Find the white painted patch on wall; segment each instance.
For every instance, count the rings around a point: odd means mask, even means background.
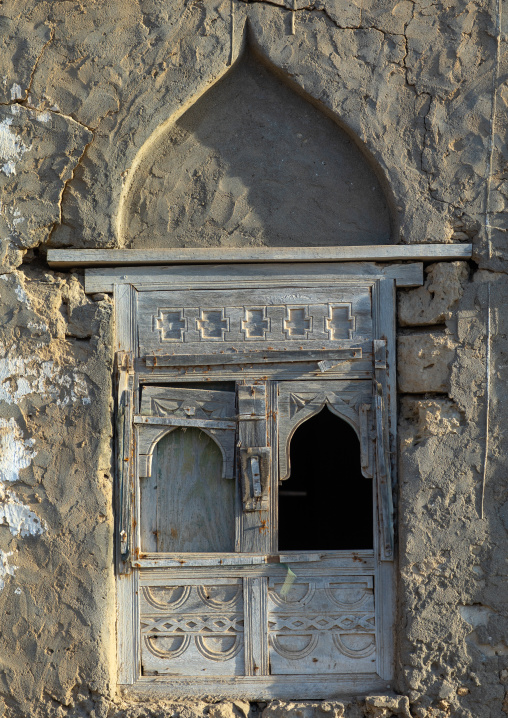
[[[51,118],[50,112],[46,111],[42,111],[44,112],[39,112],[36,114],[36,118],[38,121],[46,124],[50,122]]]
[[[21,502],[14,492],[8,489],[4,491],[0,485],[0,499],[2,502],[0,505],[0,523],[8,526],[10,531],[13,536],[19,536],[23,537],[40,535],[46,530],[47,526],[29,507]]]
[[[10,405],[17,404],[25,397],[31,394],[36,394],[41,397],[55,402],[57,406],[63,407],[78,403],[90,406],[91,402],[88,391],[88,385],[84,376],[77,371],[61,373],[61,368],[52,361],[46,361],[42,362],[35,356],[27,358],[9,355],[5,352],[5,348],[0,345],[0,353],[4,353],[4,357],[0,357],[0,400]]]
[[[23,99],[23,93],[21,88],[19,84],[15,83],[14,83],[10,89],[11,101],[17,100],[19,99]]]
[[[10,129],[13,122],[12,118],[8,117],[0,121],[0,158],[5,161],[0,169],[8,176],[12,174],[16,174],[16,164],[21,158],[28,148],[16,134]]]
[[[25,439],[21,429],[13,417],[8,420],[0,417],[0,523],[8,526],[12,535],[23,537],[40,535],[47,529],[46,525],[29,506],[25,505],[13,491],[5,486],[6,483],[11,483],[19,479],[21,470],[28,467],[36,454],[34,448],[34,439]],[[5,578],[9,575],[13,576],[17,567],[9,565],[8,558],[12,553],[6,553],[0,550],[0,591],[5,586]]]
[[[482,605],[462,605],[458,607],[461,617],[475,629],[480,626],[487,626],[489,618],[492,613],[492,609],[490,607]]]
[[[18,480],[20,470],[29,466],[36,453],[33,448],[34,443],[34,439],[24,439],[21,429],[14,418],[6,420],[0,416],[0,481],[2,484],[6,482],[13,482]]]
[[[13,552],[5,552],[0,549],[0,590],[4,589],[5,583],[5,578],[8,576],[13,576],[17,567],[9,565],[9,557],[13,555]]]

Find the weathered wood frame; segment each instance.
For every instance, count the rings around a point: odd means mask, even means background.
[[[318,556],[278,555],[272,534],[249,548],[251,553],[229,557],[220,557],[223,568],[244,581],[244,590],[252,591],[261,582],[281,571],[277,563],[305,561],[310,570],[319,572],[326,571],[326,565],[342,565],[341,571],[355,575],[367,570],[371,576],[376,565],[375,595],[376,620],[381,638],[378,645],[377,673],[345,676],[282,676],[272,677],[253,675],[192,680],[170,677],[140,677],[140,654],[138,640],[138,588],[144,580],[168,582],[168,566],[194,566],[191,580],[204,578],[213,559],[210,555],[150,556],[140,557],[136,546],[131,567],[119,560],[117,606],[119,684],[140,694],[196,696],[215,692],[233,697],[248,696],[252,698],[309,698],[388,689],[393,669],[393,649],[394,589],[393,551],[387,550],[387,540],[376,543],[374,552],[364,552],[360,566],[343,552]],[[395,293],[396,275],[387,280],[385,272],[375,273],[375,266],[357,278],[372,281],[374,336],[385,351],[376,352],[374,379],[384,401],[375,405],[384,426],[375,443],[384,445],[382,451],[377,450],[377,465],[383,464],[384,476],[395,476],[395,428],[396,424],[395,389]],[[133,285],[133,275],[113,273],[116,334],[114,347],[128,355],[136,354],[135,299],[137,291],[154,290],[152,271],[138,271]],[[189,273],[185,268],[168,268],[159,289],[180,287],[203,288],[232,280],[231,271],[215,272],[211,283],[209,267],[205,273],[193,267]],[[326,272],[314,264],[312,271],[286,270],[284,285],[300,286],[329,284],[330,278],[355,280],[343,267],[326,265]],[[147,383],[157,383],[170,378],[172,382],[189,381],[188,374],[178,374],[170,367],[153,367],[137,358],[134,362],[135,376],[129,367],[134,412],[140,412],[136,402],[140,371]],[[247,286],[258,283],[274,285],[281,280],[276,271],[264,267],[233,270],[237,283]],[[252,367],[244,378],[258,378],[268,373],[270,380],[269,402],[272,413],[277,402],[277,367]],[[346,375],[339,370],[322,377],[326,381],[336,379],[367,379],[369,373],[363,371]],[[250,665],[263,665],[264,657],[255,646],[246,646]],[[212,373],[226,380],[238,379],[238,373],[220,364]],[[134,464],[129,484],[134,505],[139,503],[137,483],[134,479],[140,469]],[[278,457],[272,452],[272,491],[276,497],[276,479],[278,475]],[[279,378],[314,378],[305,362],[297,376]],[[211,377],[209,369],[192,373],[192,382]],[[274,421],[268,421],[267,431],[274,446],[277,429]],[[271,501],[270,524],[276,526],[277,510],[276,501]],[[410,281],[420,284],[415,275],[421,274],[421,266],[410,271]],[[400,276],[408,277],[407,267],[398,264]],[[258,626],[261,614],[248,619]],[[379,511],[378,500],[383,497],[376,491],[375,504]],[[366,407],[359,412],[363,417],[364,426]],[[111,281],[101,274],[101,282]],[[134,516],[131,535],[135,536]],[[126,378],[124,374],[120,381],[125,384]],[[256,611],[265,611],[261,604]],[[264,639],[259,637],[258,647]],[[178,578],[178,571],[171,576]]]

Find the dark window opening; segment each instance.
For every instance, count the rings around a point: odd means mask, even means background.
[[[373,548],[373,514],[372,481],[361,475],[360,444],[355,431],[349,424],[325,408],[321,412],[303,423],[295,432],[290,443],[290,455],[291,475],[279,487],[279,551],[305,550],[356,550]]]

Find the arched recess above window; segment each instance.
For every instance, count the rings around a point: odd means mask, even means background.
[[[329,405],[299,424],[292,436],[290,446],[291,472],[287,481],[281,482],[279,489],[278,525],[279,529],[279,550],[285,551],[318,550],[360,550],[373,548],[373,509],[372,482],[362,476],[360,444],[355,430],[351,424],[338,416]]]
[[[140,151],[122,197],[119,218],[119,232],[122,245],[135,248],[204,247],[292,247],[389,244],[392,240],[390,208],[392,201],[378,177],[379,170],[359,145],[334,119],[317,107],[314,100],[286,84],[280,72],[276,76],[267,63],[248,50],[226,74],[177,119],[158,129]]]
[[[234,550],[234,527],[235,483],[223,478],[223,452],[217,441],[202,429],[178,427],[164,434],[156,444],[153,454],[151,476],[140,479],[141,550],[149,552],[225,552]]]

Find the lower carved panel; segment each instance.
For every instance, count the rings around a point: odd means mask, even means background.
[[[373,580],[371,576],[346,577],[300,577],[288,590],[283,588],[284,584],[275,579],[269,581],[268,625],[271,674],[293,674],[370,673],[375,672],[376,650]]]
[[[142,675],[209,676],[232,676],[244,674],[244,623],[242,583],[234,580],[217,585],[169,586],[142,586],[140,605]]]

